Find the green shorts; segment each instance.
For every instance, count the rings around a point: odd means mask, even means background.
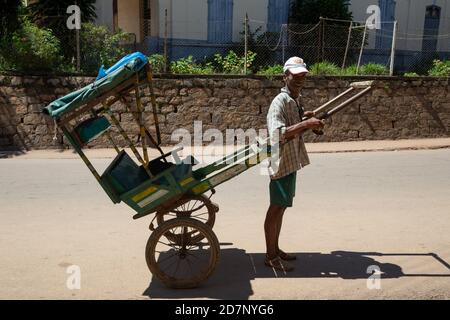
[[[290,174],[281,178],[275,180],[271,180],[269,188],[270,188],[270,204],[279,206],[284,207],[292,207],[293,199],[295,195],[296,183],[296,171]]]

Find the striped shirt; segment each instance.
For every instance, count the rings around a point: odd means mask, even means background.
[[[281,88],[281,93],[276,96],[272,102],[267,115],[267,124],[272,150],[272,155],[269,161],[269,173],[272,179],[278,179],[288,175],[302,168],[310,163],[309,159],[302,136],[296,136],[293,140],[285,141],[282,138],[287,128],[300,122],[304,114],[304,110],[297,100],[292,98],[288,87]]]

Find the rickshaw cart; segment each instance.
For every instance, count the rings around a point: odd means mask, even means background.
[[[214,188],[254,166],[271,156],[270,142],[266,139],[247,146],[208,165],[194,169],[198,162],[192,155],[182,160],[179,155],[181,147],[165,154],[160,147],[161,143],[151,69],[145,56],[139,52],[127,56],[100,76],[94,83],[54,101],[44,109],[44,113],[50,115],[74,149],[79,155],[114,204],[123,202],[136,211],[134,219],[156,213],[150,225],[152,232],[147,243],[145,254],[147,264],[151,272],[166,285],[173,288],[193,288],[204,282],[213,272],[218,262],[220,250],[218,239],[212,230],[215,220],[215,216],[219,209],[210,199],[215,192]],[[96,170],[83,152],[83,148],[91,141],[103,135],[107,137],[117,153],[116,157],[101,175]],[[121,126],[120,122],[111,110],[111,106],[120,100],[133,115],[138,125],[142,154]],[[362,91],[330,111],[323,113],[322,119],[329,117],[369,91],[372,83],[355,84],[349,89],[317,110],[317,114],[355,89],[365,87]],[[141,91],[149,89],[155,125],[156,140],[144,124],[142,113],[144,108],[141,102]],[[116,143],[111,134],[111,127],[115,127],[134,155],[139,165]],[[151,161],[148,156],[147,141],[151,147],[158,149],[161,155]],[[125,98],[131,94],[135,96],[136,106],[131,105]],[[209,197],[204,194],[211,191]],[[156,220],[156,229],[152,223]]]

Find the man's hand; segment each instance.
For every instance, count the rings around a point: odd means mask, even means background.
[[[325,122],[314,117],[313,117],[304,121],[305,125],[310,129],[315,130],[319,130],[323,128],[325,124]]]
[[[305,117],[310,118],[314,117],[315,115],[314,111],[305,111],[304,114]]]

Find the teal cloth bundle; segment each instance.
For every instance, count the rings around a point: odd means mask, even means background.
[[[46,114],[56,119],[69,112],[89,102],[107,92],[112,90],[124,81],[129,79],[134,76],[142,70],[148,62],[147,57],[141,53],[137,52],[126,56],[109,69],[100,73],[96,81],[85,87],[62,97],[50,103],[43,111]]]

